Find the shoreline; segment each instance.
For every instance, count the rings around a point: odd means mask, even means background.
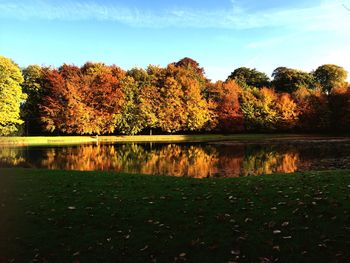
[[[168,143],[172,142],[176,143],[187,142],[213,142],[222,144],[241,143],[260,143],[258,142],[273,143],[295,141],[305,142],[314,141],[316,142],[334,140],[350,141],[350,135],[318,134],[229,134],[225,135],[221,134],[204,134],[202,135],[139,135],[129,136],[125,135],[117,136],[43,136],[17,137],[0,137],[0,146],[26,146],[65,145],[91,143],[126,143],[130,142],[141,143],[145,142],[164,143]]]

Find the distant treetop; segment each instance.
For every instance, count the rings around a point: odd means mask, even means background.
[[[265,87],[269,87],[270,85],[270,80],[268,76],[266,74],[255,69],[256,68],[252,69],[245,67],[241,67],[234,70],[227,79],[228,80],[234,80],[240,85],[244,87],[247,86],[260,88]]]

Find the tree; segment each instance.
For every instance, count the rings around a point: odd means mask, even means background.
[[[336,65],[330,64],[326,64],[317,68],[313,74],[316,80],[321,86],[324,92],[328,94],[330,93],[332,89],[345,83],[347,78],[347,71],[342,67]]]
[[[41,119],[45,126],[46,130],[51,132],[56,131],[68,134],[99,134],[114,133],[116,126],[117,115],[120,111],[124,97],[122,90],[123,81],[125,78],[125,72],[116,66],[107,66],[101,63],[87,63],[81,68],[69,65],[64,65],[57,70],[47,70],[45,73],[45,82],[47,93],[42,101],[41,110]]]
[[[150,129],[157,128],[160,100],[160,91],[157,84],[163,70],[163,69],[150,65],[147,70],[136,68],[127,71],[127,78],[124,86],[125,102],[123,105],[121,114],[118,117],[118,126],[121,132],[128,134],[135,134],[146,128]]]
[[[288,130],[292,129],[297,125],[298,115],[297,105],[289,94],[285,93],[277,93],[272,89],[266,88],[258,89],[254,88],[252,89],[245,89],[242,94],[241,99],[241,106],[244,117],[244,121],[246,129],[251,130],[265,131]]]
[[[333,88],[328,96],[329,104],[331,115],[330,120],[330,124],[332,128],[332,131],[349,132],[350,130],[350,121],[349,123],[350,117],[350,86],[346,85],[344,85]]]
[[[229,80],[223,83],[218,81],[217,85],[219,92],[219,98],[217,104],[216,112],[218,117],[218,125],[220,130],[227,132],[238,132],[244,130],[243,119],[243,114],[240,105],[239,98],[242,93],[242,88],[233,80]]]
[[[97,67],[102,69],[102,70],[87,76],[88,80],[87,82],[88,94],[86,102],[87,106],[92,109],[92,113],[89,117],[92,122],[92,131],[96,134],[109,134],[114,132],[117,128],[116,123],[117,116],[120,112],[124,103],[124,97],[123,88],[126,78],[125,71],[115,65],[109,66],[99,63],[98,62]],[[94,68],[95,64],[91,67]]]
[[[209,105],[203,95],[203,91],[205,90],[206,82],[204,75],[198,73],[201,71],[195,70],[192,66],[188,67],[184,67],[182,64],[176,63],[171,63],[166,69],[166,75],[164,83],[165,84],[161,89],[161,96],[163,109],[160,113],[160,123],[169,126],[171,120],[172,124],[177,124],[177,128],[172,130],[173,131],[185,130],[194,131],[203,129],[210,119],[210,112]]]
[[[277,129],[282,130],[290,130],[294,128],[298,123],[298,117],[299,113],[297,105],[289,93],[283,93],[278,95],[276,103],[277,117],[278,115],[277,122]]]
[[[292,95],[294,99],[298,106],[298,124],[296,128],[302,131],[315,132],[324,131],[329,129],[330,125],[330,114],[331,114],[327,95],[323,93],[319,90],[312,90],[302,87],[293,93]]]
[[[21,86],[23,91],[27,96],[26,100],[22,107],[22,111],[21,115],[25,122],[25,128],[28,134],[39,134],[41,130],[40,127],[41,126],[40,121],[39,105],[43,96],[44,91],[43,88],[43,75],[42,68],[38,65],[30,65],[21,72],[23,73],[24,81]]]
[[[186,57],[174,63],[171,63],[176,67],[180,67],[188,70],[194,72],[197,76],[205,78],[204,77],[204,69],[200,67],[199,63],[191,58]]]
[[[260,88],[265,87],[269,87],[270,85],[270,80],[268,76],[266,74],[255,69],[256,68],[252,69],[245,67],[241,67],[234,70],[227,79],[228,80],[235,80],[237,84],[238,84],[243,87],[247,86]]]
[[[20,85],[23,81],[23,77],[19,68],[13,61],[5,57],[0,56],[0,136],[4,136],[12,134],[18,131],[18,126],[24,122],[20,118],[20,104],[25,98]]]
[[[143,116],[141,108],[140,97],[140,92],[138,84],[132,77],[127,77],[124,81],[123,85],[124,101],[120,112],[117,116],[117,127],[120,132],[125,134],[134,135],[140,132],[146,125]]]
[[[44,98],[39,106],[40,110],[40,116],[43,127],[46,131],[51,132],[57,131],[70,134],[73,133],[77,133],[76,127],[77,127],[76,123],[80,116],[76,113],[79,108],[81,112],[87,112],[86,109],[81,109],[81,103],[79,106],[78,104],[80,100],[78,96],[79,87],[75,87],[78,85],[80,79],[79,74],[79,68],[75,67],[76,66],[63,65],[59,70],[46,68],[43,72],[43,80],[45,92]]]
[[[276,91],[280,92],[284,92],[291,93],[302,87],[308,88],[311,89],[315,88],[315,81],[313,75],[309,73],[302,71],[294,69],[292,69],[284,67],[278,67],[273,71],[272,75],[273,79],[272,84]]]
[[[164,84],[160,90],[160,97],[161,99],[159,117],[159,125],[162,130],[170,133],[179,131],[185,129],[186,125],[186,109],[184,103],[182,99],[184,96],[183,91],[181,86],[172,75],[165,77]]]
[[[206,80],[204,75],[197,75],[197,79],[193,74],[194,72],[191,68],[175,67],[173,73],[176,80],[180,85],[182,89],[184,95],[182,99],[186,114],[186,124],[185,129],[190,131],[201,130],[209,120],[210,115],[208,103],[207,102],[203,95],[206,85]],[[171,65],[167,70],[172,70]]]
[[[250,89],[245,89],[242,94],[241,99],[241,106],[244,117],[244,123],[247,130],[254,130],[263,131],[276,130],[277,126],[278,118],[278,113],[276,107],[276,103],[277,95],[272,89],[264,88],[261,89],[254,88]]]

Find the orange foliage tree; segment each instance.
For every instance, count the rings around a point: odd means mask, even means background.
[[[158,116],[159,122],[159,126],[162,130],[167,132],[188,131],[197,131],[203,129],[210,120],[211,113],[210,109],[210,105],[203,95],[207,83],[202,70],[198,67],[198,63],[190,59],[186,58],[176,63],[169,64],[165,70],[164,74],[160,75],[157,83],[158,85],[160,96],[160,106]]]
[[[239,99],[242,93],[242,88],[233,80],[229,80],[225,82],[217,82],[216,87],[217,85],[218,95],[217,106],[216,111],[218,118],[218,126],[219,130],[222,130],[226,132],[239,132],[244,130],[243,115],[240,104]]]
[[[301,131],[305,131],[309,132],[314,131],[324,131],[329,129],[330,125],[330,114],[331,114],[329,105],[328,96],[319,90],[312,90],[302,87],[293,93],[293,97],[296,102],[298,106],[299,115],[299,119],[297,129]]]
[[[69,65],[64,65],[57,70],[46,69],[44,72],[45,94],[40,105],[41,111],[41,119],[47,131],[68,134],[93,134],[112,133],[115,129],[116,115],[120,110],[123,101],[122,84],[125,74],[122,70],[115,66],[108,67],[103,64],[97,64],[87,63],[81,68]]]

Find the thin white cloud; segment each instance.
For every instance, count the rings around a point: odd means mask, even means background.
[[[276,37],[265,38],[261,40],[254,41],[247,44],[246,47],[252,49],[271,48],[271,47],[278,46],[291,40],[296,36],[293,34],[289,34],[291,35],[284,35]]]
[[[341,30],[350,30],[350,16],[349,11],[344,8],[341,1],[326,0],[317,6],[306,8],[298,8],[282,10],[281,9],[263,10],[252,12],[246,10],[238,5],[238,1],[231,1],[233,7],[229,9],[205,10],[201,10],[181,8],[165,10],[156,12],[149,10],[141,10],[113,4],[101,4],[96,2],[72,1],[65,1],[60,4],[52,5],[48,1],[36,0],[31,0],[18,3],[0,2],[0,18],[31,19],[35,18],[39,19],[54,20],[85,20],[92,19],[106,21],[113,21],[136,27],[161,28],[168,27],[209,28],[238,29],[246,29],[270,27],[279,27],[302,28],[305,30]]]

